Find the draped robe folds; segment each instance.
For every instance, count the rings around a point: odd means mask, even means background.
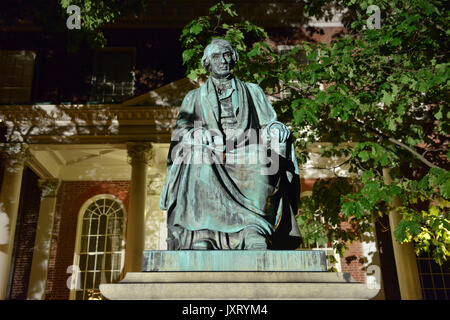
[[[260,138],[256,141],[245,134],[251,129],[260,136],[263,128],[277,121],[276,113],[262,90],[258,85],[241,81],[233,77],[233,86],[235,90],[232,97],[234,112],[240,134],[236,134],[237,145],[231,148],[227,147],[225,161],[195,161],[196,151],[205,152],[222,160],[222,154],[216,149],[197,145],[192,147],[194,142],[188,138],[198,124],[203,128],[224,136],[220,123],[220,103],[211,78],[198,89],[190,91],[184,98],[173,134],[167,164],[167,175],[160,199],[160,208],[167,211],[167,223],[169,232],[168,243],[168,250],[183,249],[187,248],[182,235],[185,231],[209,230],[230,235],[252,227],[267,238],[271,249],[294,249],[300,244],[300,234],[294,216],[297,212],[297,202],[300,190],[299,185],[298,167],[292,142],[288,139],[286,157],[279,156],[279,169],[269,174],[263,170],[272,164],[267,156],[267,151]],[[247,161],[250,156],[256,156],[258,163]],[[246,161],[235,161],[243,156]]]

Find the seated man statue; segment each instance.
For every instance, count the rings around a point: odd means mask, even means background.
[[[260,87],[256,84],[243,82],[233,76],[231,71],[239,59],[238,53],[225,39],[214,39],[205,49],[202,61],[203,67],[210,73],[210,77],[201,87],[191,91],[184,98],[173,134],[167,164],[167,175],[160,199],[160,208],[167,211],[168,250],[196,250],[229,249],[233,250],[296,249],[300,243],[300,233],[294,217],[296,213],[300,189],[297,163],[289,129],[277,120],[276,113]]]

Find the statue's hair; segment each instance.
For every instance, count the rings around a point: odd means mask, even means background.
[[[212,50],[215,46],[223,46],[230,50],[232,57],[233,65],[235,65],[239,60],[239,56],[238,52],[234,49],[228,41],[223,39],[213,39],[209,45],[205,48],[203,56],[201,60],[202,65],[209,73],[210,69],[210,57]]]

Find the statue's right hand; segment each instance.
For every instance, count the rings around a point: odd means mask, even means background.
[[[202,144],[205,145],[213,145],[214,141],[210,131],[203,127],[199,128],[197,128],[192,131],[190,135],[191,140],[193,144],[198,145]]]
[[[202,143],[205,145],[213,145],[214,143],[213,137],[212,136],[209,130],[205,129],[203,132],[202,139]]]

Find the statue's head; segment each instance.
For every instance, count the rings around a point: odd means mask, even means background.
[[[223,39],[215,39],[205,48],[203,56],[201,61],[204,68],[215,78],[224,78],[228,76],[235,65],[239,59],[239,56],[237,52],[231,45],[229,42]]]

